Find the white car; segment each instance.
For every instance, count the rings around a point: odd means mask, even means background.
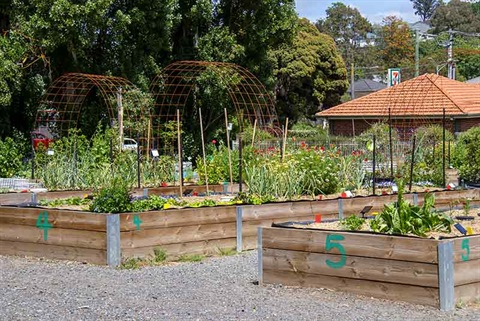
[[[123,144],[122,147],[123,150],[134,150],[136,151],[138,146],[137,142],[133,139],[129,138],[124,138]]]

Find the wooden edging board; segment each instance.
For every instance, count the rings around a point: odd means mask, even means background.
[[[165,250],[169,256],[174,257],[189,254],[202,254],[217,253],[225,249],[249,250],[257,247],[257,227],[289,221],[313,221],[316,215],[321,215],[323,219],[339,219],[352,215],[358,215],[365,206],[372,206],[372,211],[379,211],[386,204],[397,200],[395,195],[360,197],[346,199],[331,199],[319,201],[306,201],[250,205],[225,206],[177,209],[136,213],[108,214],[30,207],[0,206],[0,254],[42,256],[117,266],[125,257],[147,257],[153,255],[155,249],[159,248]],[[473,199],[472,204],[479,203],[479,189],[471,190],[435,192],[439,208],[447,206],[454,201],[469,198]],[[405,197],[412,202],[422,204],[423,195],[407,194]],[[46,228],[48,235],[48,240],[42,239]],[[49,199],[50,192],[41,197]],[[49,213],[46,221],[42,213]],[[59,193],[54,193],[53,198],[59,197]],[[466,288],[464,292],[472,291]]]
[[[328,288],[362,295],[434,306],[444,310],[452,310],[457,302],[470,302],[480,299],[480,235],[476,235],[440,240],[356,232],[319,230],[295,228],[258,227],[259,255],[259,278],[261,282],[297,286]]]

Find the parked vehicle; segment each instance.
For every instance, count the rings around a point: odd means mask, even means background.
[[[133,139],[129,138],[124,138],[122,148],[122,150],[132,150],[136,151],[138,147],[138,143]]]

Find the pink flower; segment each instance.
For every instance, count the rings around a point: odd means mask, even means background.
[[[215,140],[216,139],[212,140],[212,144],[216,144],[218,142]]]

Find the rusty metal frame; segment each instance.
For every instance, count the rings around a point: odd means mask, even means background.
[[[259,128],[269,128],[274,131],[276,127],[277,117],[273,98],[266,89],[264,85],[248,70],[238,65],[232,63],[216,62],[194,61],[178,61],[169,65],[158,75],[154,79],[151,84],[150,90],[155,100],[155,106],[154,117],[161,123],[176,118],[176,110],[179,109],[182,116],[184,108],[188,99],[195,87],[195,81],[203,72],[212,71],[224,81],[229,82],[236,75],[237,81],[228,87],[228,93],[235,108],[237,115],[242,115],[243,121],[249,121],[252,125],[256,118]],[[229,74],[228,78],[224,75]]]
[[[117,77],[78,73],[67,73],[56,79],[49,87],[46,93],[42,98],[40,102],[40,107],[37,113],[35,128],[37,129],[41,126],[47,126],[53,131],[56,136],[60,136],[65,135],[70,128],[76,128],[78,124],[86,98],[92,93],[94,88],[97,88],[98,92],[103,100],[110,121],[117,120],[118,116],[117,102],[116,98],[120,88],[123,95],[132,89],[138,89],[135,85],[125,78]],[[124,118],[128,119],[132,117],[128,110],[124,110]]]

